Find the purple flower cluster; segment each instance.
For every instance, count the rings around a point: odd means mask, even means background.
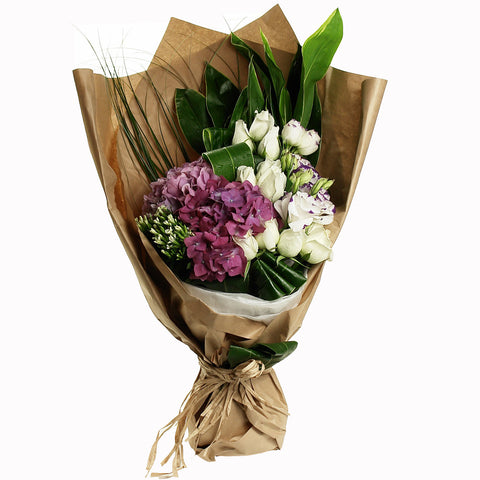
[[[169,171],[166,177],[151,184],[152,192],[144,197],[144,212],[154,211],[161,205],[165,205],[178,215],[179,219],[187,225],[195,235],[186,239],[187,255],[193,262],[191,278],[206,281],[222,281],[228,276],[243,275],[247,262],[243,250],[233,241],[233,237],[244,237],[249,231],[255,234],[265,231],[265,222],[272,219],[275,214],[272,202],[262,195],[260,189],[249,182],[229,182],[225,178],[215,175],[209,164],[201,159]]]

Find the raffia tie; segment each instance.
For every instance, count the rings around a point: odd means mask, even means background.
[[[254,408],[266,403],[252,388],[248,381],[262,375],[265,370],[263,363],[253,359],[239,365],[233,369],[223,369],[212,364],[199,357],[200,372],[191,390],[183,402],[179,413],[175,418],[159,431],[150,452],[147,465],[147,477],[165,478],[178,477],[178,471],[186,467],[183,456],[183,441],[186,434],[188,424],[190,419],[194,419],[195,415],[210,397],[210,401],[195,423],[195,429],[191,432],[187,440],[206,431],[218,422],[217,432],[211,444],[212,445],[217,441],[221,433],[221,427],[225,418],[230,412],[233,399],[236,392],[240,394],[243,403]],[[173,455],[172,466],[172,473],[151,473],[156,457],[158,443],[162,436],[176,424],[175,444],[170,452],[160,464],[165,465]]]

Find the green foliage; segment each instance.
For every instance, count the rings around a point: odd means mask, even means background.
[[[205,71],[206,97],[206,108],[212,120],[214,127],[222,128],[227,126],[241,91],[224,75],[207,63]]]
[[[296,341],[285,341],[285,342],[266,344],[259,343],[248,348],[232,345],[230,346],[225,367],[234,369],[233,368],[251,359],[261,361],[267,369],[272,367],[290,355],[297,348],[298,344]]]
[[[203,134],[202,136],[203,129],[210,127],[212,123],[207,110],[206,99],[201,93],[191,89],[176,89],[175,96],[175,101],[177,116],[182,131],[190,145],[199,153],[204,152]]]
[[[302,71],[299,94],[294,112],[294,116],[304,127],[308,126],[313,105],[316,87],[316,83],[323,78],[343,37],[343,21],[337,8],[318,30],[307,39],[302,48]]]
[[[250,276],[251,288],[255,293],[256,296],[266,300],[274,300],[292,294],[305,283],[307,279],[305,267],[301,264],[293,262],[289,259],[282,258],[277,254],[271,252],[265,251],[251,263]]]
[[[250,147],[245,143],[240,143],[235,145],[231,145],[227,147],[223,147],[212,151],[206,152],[202,154],[203,158],[209,161],[216,175],[223,176],[228,180],[231,181],[235,180],[237,168],[242,165],[254,167],[255,163]]]

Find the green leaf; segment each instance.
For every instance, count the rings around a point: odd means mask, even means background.
[[[266,344],[257,344],[252,347],[252,350],[266,357],[269,354],[270,358],[264,362],[265,368],[271,368],[276,364],[283,360],[296,350],[298,343],[295,341],[285,341],[285,342]]]
[[[337,8],[318,30],[307,39],[302,48],[303,63],[300,90],[295,109],[295,118],[299,120],[302,125],[306,127],[308,125],[312,109],[316,82],[322,79],[325,74],[342,39],[343,33],[343,21]]]
[[[251,359],[261,361],[265,366],[265,368],[271,368],[282,360],[289,356],[297,348],[298,344],[296,341],[286,341],[286,342],[267,344],[256,344],[249,348],[242,347],[234,345],[230,346],[227,358],[226,367],[232,369],[241,364]]]
[[[236,169],[242,165],[249,166],[253,168],[255,164],[253,156],[249,146],[245,143],[240,143],[238,144],[203,153],[202,155],[204,159],[208,160],[212,166],[215,174],[225,177],[228,181],[234,181],[236,177]]]
[[[262,42],[263,40],[266,61],[272,83],[277,99],[279,99],[282,91],[285,85],[285,81],[283,73],[276,63],[274,56],[267,39],[261,31]]]
[[[265,251],[259,258],[272,268],[288,282],[298,288],[302,286],[306,282],[307,278],[305,272],[305,267],[289,259],[283,258],[272,252]]]
[[[264,108],[265,103],[263,94],[258,79],[253,61],[251,61],[249,65],[248,75],[247,96],[248,101],[249,123],[252,123],[256,111],[261,112]]]
[[[211,127],[203,130],[203,142],[205,146],[205,150],[209,151],[214,150],[230,145],[233,135],[233,130],[231,129]]]
[[[317,88],[315,88],[312,111],[308,125],[306,130],[315,130],[321,137],[321,133],[322,125],[321,127],[322,114],[322,110]],[[320,153],[321,143],[319,147],[315,152],[305,158],[315,167],[318,162]]]
[[[252,262],[250,270],[250,284],[254,295],[265,300],[275,300],[284,296],[285,296],[285,292],[279,288],[279,287],[269,276],[265,268],[265,263],[258,258],[253,261]]]
[[[296,104],[300,88],[301,83],[302,67],[302,48],[300,44],[298,44],[296,53],[293,59],[291,64],[287,81],[287,89],[290,95],[292,105]]]
[[[192,89],[176,89],[175,96],[175,101],[177,117],[182,131],[189,144],[199,153],[204,152],[203,135],[203,130],[211,126],[211,124],[206,106],[206,100],[204,96],[198,92]]]
[[[231,35],[231,43],[237,50],[240,53],[247,58],[251,62],[252,60],[258,76],[263,87],[265,99],[262,109],[266,106],[277,122],[278,125],[281,120],[278,110],[278,99],[275,94],[270,73],[269,68],[258,53],[233,33]],[[249,123],[253,120],[253,116],[250,117],[247,123]]]
[[[263,362],[264,358],[265,357],[251,349],[233,345],[231,345],[228,352],[227,359],[227,367],[232,369],[241,364],[251,359],[258,360]]]
[[[229,128],[234,130],[236,121],[241,119],[247,122],[248,118],[248,107],[247,103],[248,99],[248,92],[246,86],[241,92],[238,98],[234,109],[230,119]]]
[[[231,33],[231,42],[235,49],[250,61],[253,60],[256,65],[263,74],[267,76],[269,75],[269,71],[267,66],[259,54],[236,35],[233,33]]]
[[[237,87],[223,74],[207,63],[205,71],[206,95],[206,100],[207,110],[215,127],[224,127],[228,125],[232,113],[240,93]]]
[[[292,107],[290,97],[288,90],[284,87],[282,88],[279,100],[279,112],[281,120],[282,125],[285,125],[288,121],[292,119]]]
[[[276,285],[280,290],[284,292],[285,295],[289,295],[293,293],[296,289],[296,287],[287,281],[283,275],[281,274],[273,267],[264,262],[260,258],[256,261],[262,263],[263,272],[269,277],[270,281]]]

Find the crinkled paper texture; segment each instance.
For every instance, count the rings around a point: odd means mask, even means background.
[[[300,303],[293,309],[280,313],[268,326],[242,317],[216,314],[208,306],[189,294],[148,243],[141,239],[134,220],[140,213],[144,194],[149,190],[148,182],[127,151],[111,107],[104,77],[86,69],[77,69],[74,75],[90,149],[106,196],[108,208],[118,234],[133,266],[146,298],[155,316],[173,335],[197,354],[218,365],[222,362],[231,343],[246,346],[259,342],[269,343],[290,340],[300,327],[317,288],[324,264],[312,268]],[[323,108],[321,153],[317,168],[322,176],[336,179],[330,191],[337,210],[334,222],[330,227],[332,241],[336,239],[343,224],[355,190],[371,137],[386,84],[385,80],[344,72],[331,67],[318,86]],[[242,85],[246,83],[247,62],[231,46],[226,35],[172,18],[148,72],[161,88],[172,108],[175,88],[201,88],[205,61],[211,61],[213,66],[231,78],[239,71]],[[239,400],[235,402],[219,442],[209,450],[209,461],[217,455],[245,455],[280,448],[285,434],[286,415],[273,415],[267,425],[264,418],[252,418]],[[276,6],[260,18],[235,33],[263,55],[260,30],[266,35],[279,65],[286,75],[298,42],[280,8]],[[270,372],[250,382],[260,397],[280,408],[286,409],[286,401],[274,372]],[[140,98],[148,98],[148,84],[142,74],[134,74],[131,79]],[[210,440],[207,435],[192,440],[192,445],[199,455]],[[171,135],[167,141],[179,164],[184,162]],[[166,68],[174,69],[178,77],[168,74]],[[191,160],[199,157],[192,149]],[[314,320],[316,313],[311,311],[310,318]]]

